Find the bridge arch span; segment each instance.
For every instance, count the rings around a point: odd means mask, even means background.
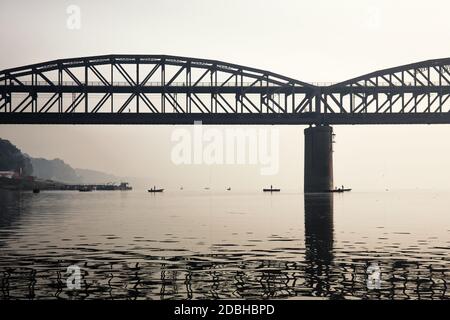
[[[216,117],[219,124],[225,122],[222,114],[244,114],[265,115],[263,123],[270,121],[267,114],[311,114],[313,110],[313,100],[316,87],[307,83],[269,71],[214,60],[165,55],[104,55],[97,56],[54,60],[0,71],[0,120],[3,111],[16,119],[20,113],[23,118],[31,117],[29,113],[39,114],[40,118],[54,118],[49,113],[63,114],[83,122],[90,121],[86,116],[72,115],[82,113],[91,115],[101,113],[115,114],[114,118],[125,113],[140,114],[151,122],[156,123],[161,122],[157,118],[166,118],[165,122],[188,123],[200,113],[205,120]],[[151,118],[143,113],[158,114]],[[241,117],[232,121],[239,123],[243,121]],[[137,116],[133,122],[140,122]]]
[[[394,86],[398,87],[403,86],[421,86],[426,87],[435,86],[450,85],[450,58],[443,58],[423,61],[385,69],[373,72],[344,81],[333,85],[333,87],[350,86],[358,87],[359,86]]]
[[[179,67],[181,71],[199,69],[215,73],[225,73],[229,75],[227,80],[217,85],[227,85],[231,79],[231,75],[243,78],[249,80],[260,81],[267,85],[281,85],[298,86],[310,88],[314,85],[269,71],[221,61],[215,60],[166,55],[105,55],[75,58],[53,60],[14,68],[11,68],[0,71],[0,81],[10,80],[20,85],[18,78],[29,76],[40,76],[44,73],[59,70],[62,72],[76,68],[90,68],[100,66],[109,65],[112,67],[126,65],[150,65],[162,67],[169,66]],[[170,79],[165,85],[171,85]],[[84,79],[77,79],[82,84]],[[156,72],[151,75],[157,76]],[[208,80],[204,77],[201,79]],[[134,76],[130,74],[130,78]],[[77,83],[77,80],[73,79]]]

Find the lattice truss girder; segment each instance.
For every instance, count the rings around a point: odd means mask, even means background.
[[[94,113],[102,112],[117,113],[131,112],[138,113],[355,113],[438,113],[450,111],[450,59],[431,60],[379,71],[329,86],[316,86],[271,72],[218,61],[161,55],[110,55],[104,56],[58,60],[0,71],[0,112],[71,113],[75,112]]]
[[[322,112],[327,113],[438,113],[450,111],[450,59],[441,59],[437,60],[431,60],[413,64],[382,70],[333,85],[325,89],[321,98]]]
[[[314,96],[314,86],[270,72],[216,61],[166,56],[128,56],[112,55],[99,57],[61,60],[6,70],[0,73],[0,112],[32,112],[41,113],[52,112],[65,113],[80,112],[93,113],[102,112],[121,113],[125,112],[152,113],[275,113],[312,112]]]

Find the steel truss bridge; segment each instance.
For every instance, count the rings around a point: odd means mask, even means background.
[[[268,71],[212,60],[163,55],[106,55],[99,56],[57,60],[8,69],[0,71],[0,123],[5,124],[191,124],[196,120],[208,124],[314,124],[318,125],[347,124],[419,124],[450,123],[450,58],[425,61],[379,71],[331,85],[314,85]]]

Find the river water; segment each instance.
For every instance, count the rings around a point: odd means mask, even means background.
[[[202,191],[198,192],[186,190],[153,194],[139,191],[121,192],[114,191],[76,192],[53,191],[39,193],[0,191],[0,299],[228,299],[232,298],[257,299],[449,299],[450,263],[450,193],[425,191],[365,193],[359,192],[330,195],[305,195],[298,193],[283,193],[275,194]]]

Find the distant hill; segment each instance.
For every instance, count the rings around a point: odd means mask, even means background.
[[[97,184],[113,182],[120,182],[121,178],[114,175],[95,170],[85,169],[75,169],[60,159],[49,160],[41,158],[30,158],[33,168],[33,175],[42,179],[48,179],[61,182],[75,184]]]
[[[32,164],[33,170],[33,175],[41,179],[47,179],[67,183],[82,183],[82,179],[74,169],[70,165],[66,164],[63,160],[59,159],[49,160],[42,158],[30,158]]]
[[[22,174],[26,176],[32,174],[33,170],[31,162],[18,148],[9,141],[0,138],[0,171],[9,171],[22,172]]]
[[[99,171],[87,169],[75,169],[75,171],[81,178],[82,183],[88,184],[101,183],[117,182],[118,183],[122,181],[124,179],[114,175],[106,173]]]
[[[0,171],[13,171],[20,172],[21,169],[23,175],[32,175],[40,179],[50,180],[72,184],[89,184],[127,181],[121,178],[114,175],[94,170],[84,169],[75,169],[61,159],[56,159],[50,160],[43,158],[34,158],[24,153],[9,141],[0,138]]]

